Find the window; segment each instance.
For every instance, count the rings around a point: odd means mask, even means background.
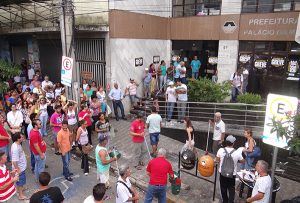
[[[277,11],[290,11],[292,7],[292,3],[291,1],[283,0],[275,0],[274,9],[275,13]]]
[[[253,13],[257,12],[262,13],[278,12],[287,11],[294,11],[292,10],[299,11],[300,9],[300,0],[243,0],[242,7],[242,13]]]
[[[173,0],[173,17],[185,16],[204,15],[220,15],[221,1],[222,0]]]

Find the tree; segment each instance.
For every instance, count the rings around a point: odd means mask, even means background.
[[[20,66],[2,59],[0,59],[0,93],[4,93],[8,88],[9,87],[7,82],[9,79],[18,75],[20,75],[21,71],[21,70]]]

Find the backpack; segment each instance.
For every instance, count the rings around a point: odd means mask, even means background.
[[[234,161],[231,155],[232,155],[232,154],[235,150],[233,149],[229,154],[226,149],[225,147],[224,149],[225,153],[226,153],[223,159],[223,162],[221,168],[221,175],[228,178],[232,178],[233,177],[234,169]]]

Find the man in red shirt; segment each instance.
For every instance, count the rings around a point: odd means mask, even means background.
[[[30,148],[33,154],[34,154],[35,162],[35,167],[34,171],[36,180],[37,182],[39,179],[39,175],[42,171],[43,173],[45,168],[46,154],[45,156],[46,148],[46,143],[43,141],[42,136],[39,131],[39,130],[42,127],[41,122],[39,119],[35,119],[32,123],[33,128],[30,132]]]
[[[9,142],[11,138],[11,137],[7,132],[4,127],[4,123],[5,119],[3,115],[1,113],[0,115],[0,152],[5,152],[8,157],[9,155]]]
[[[174,177],[174,173],[172,169],[172,166],[168,160],[166,160],[166,150],[162,148],[161,147],[158,151],[158,157],[151,160],[148,164],[147,168],[147,172],[150,177],[150,179],[144,203],[151,203],[153,199],[153,196],[157,198],[159,203],[162,202],[166,202],[167,177],[167,173],[168,174],[173,178]]]
[[[135,165],[134,165],[137,170],[141,170],[144,165],[144,164],[143,160],[147,151],[146,150],[144,142],[144,135],[145,137],[144,131],[145,127],[141,112],[137,115],[137,119],[135,120],[131,123],[130,134],[132,136],[132,140],[133,144]]]
[[[16,192],[16,189],[14,183],[18,181],[19,177],[17,173],[17,170],[15,170],[11,172],[8,171],[5,164],[7,160],[7,156],[4,152],[0,152],[0,195],[0,202],[5,202],[11,198]],[[15,176],[11,178],[11,174],[15,174]]]

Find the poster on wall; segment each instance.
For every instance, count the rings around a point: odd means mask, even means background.
[[[268,66],[268,58],[269,60],[268,56],[260,55],[255,55],[254,58],[254,68],[258,70],[266,71]]]
[[[210,57],[208,58],[208,62],[210,65],[214,65],[218,64],[218,57]]]
[[[153,63],[158,64],[160,61],[160,56],[153,56]]]
[[[287,74],[288,78],[286,79],[291,80],[299,80],[300,76],[300,71],[299,66],[300,62],[299,55],[298,57],[296,56],[289,56],[288,60],[287,61]]]
[[[250,55],[252,54],[240,54],[239,58],[239,62],[242,64],[249,64],[252,56]]]
[[[284,74],[285,70],[286,60],[286,58],[281,56],[277,57],[278,56],[272,56],[271,59],[269,71],[273,74]]]
[[[142,66],[143,66],[143,58],[141,57],[137,58],[135,58],[135,67]]]

